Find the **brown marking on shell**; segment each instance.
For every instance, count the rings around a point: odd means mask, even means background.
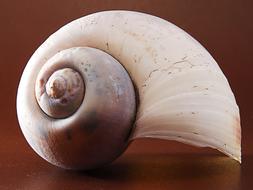
[[[45,83],[44,79],[40,79],[39,82],[39,87],[42,88],[43,87]]]
[[[63,104],[65,104],[69,101],[65,98],[63,98],[63,100],[62,98],[60,102]]]

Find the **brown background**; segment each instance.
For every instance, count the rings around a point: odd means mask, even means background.
[[[138,1],[114,0],[101,1],[95,0],[91,1],[83,0],[40,0],[35,1],[29,0],[0,0],[0,53],[1,57],[0,66],[0,104],[1,109],[0,119],[1,123],[0,138],[0,189],[60,189],[84,189],[145,189],[174,189],[195,188],[237,189],[249,189],[253,185],[250,180],[253,175],[253,161],[252,157],[253,151],[253,85],[252,63],[253,47],[253,3],[249,0],[212,0],[208,1],[200,0],[158,0],[150,1],[144,0]],[[70,21],[93,12],[112,9],[121,9],[134,10],[148,13],[158,16],[174,23],[189,33],[201,43],[213,56],[217,61],[228,79],[235,95],[241,111],[243,164],[241,165],[213,150],[207,149],[200,149],[174,142],[155,140],[139,140],[131,144],[127,152],[114,163],[99,170],[91,172],[69,172],[51,166],[37,156],[27,144],[19,128],[16,116],[15,99],[19,79],[28,59],[41,43],[52,33],[57,29]]]

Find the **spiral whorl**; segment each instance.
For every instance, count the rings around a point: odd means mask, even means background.
[[[35,92],[36,90],[36,98],[38,103],[43,111],[48,115],[54,118],[63,118],[67,117],[71,115],[78,109],[82,102],[84,95],[84,83],[82,78],[78,72],[70,68],[66,68],[55,71],[52,75],[48,78],[48,71],[42,68],[38,78],[37,77]]]
[[[19,89],[17,105],[19,121],[23,132],[29,143],[38,154],[53,164],[64,168],[73,169],[89,169],[97,167],[113,160],[124,151],[128,144],[128,140],[136,113],[135,96],[134,88],[130,78],[124,68],[118,61],[108,54],[98,49],[86,47],[74,47],[57,52],[40,67],[38,65],[38,74],[34,76],[35,71],[31,72],[24,71],[24,76]],[[34,91],[30,90],[27,86],[33,87],[34,83]],[[34,75],[32,77],[25,78],[30,75]]]

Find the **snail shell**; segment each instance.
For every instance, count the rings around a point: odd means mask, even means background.
[[[124,151],[130,141],[139,138],[148,137],[173,140],[201,147],[212,147],[241,162],[241,132],[239,110],[228,82],[218,65],[209,53],[195,40],[185,32],[176,26],[160,18],[146,14],[128,11],[106,11],[89,15],[76,20],[66,25],[50,36],[35,52],[29,61],[24,71],[19,85],[17,99],[17,108],[18,118],[23,134],[33,149],[42,157],[54,165],[70,169],[92,169],[114,160]]]

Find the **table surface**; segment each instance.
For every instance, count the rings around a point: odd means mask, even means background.
[[[69,171],[58,168],[48,163],[38,156],[32,150],[25,141],[21,132],[13,136],[6,134],[5,138],[0,138],[0,190],[11,189],[31,190],[70,189],[167,189],[205,189],[228,190],[245,189],[250,189],[253,185],[252,177],[253,175],[253,156],[249,155],[243,157],[243,162],[241,164],[213,150],[205,148],[197,148],[170,141],[154,140],[150,139],[134,141],[124,154],[112,163],[102,168],[95,170],[86,172],[82,171]],[[174,146],[178,150],[173,150]]]

